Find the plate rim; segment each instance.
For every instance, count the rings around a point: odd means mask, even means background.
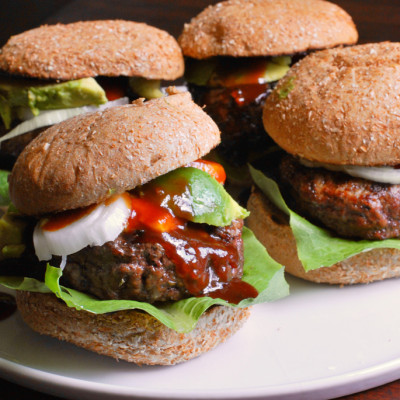
[[[311,380],[295,383],[247,388],[243,390],[209,389],[193,392],[178,389],[174,392],[154,389],[145,389],[94,382],[84,379],[80,379],[56,374],[31,367],[0,357],[0,376],[5,379],[29,388],[54,395],[66,397],[65,389],[70,389],[70,395],[90,396],[95,396],[99,399],[135,399],[135,398],[164,400],[169,399],[193,399],[197,400],[210,399],[216,399],[220,400],[227,399],[265,399],[269,398],[280,399],[318,399],[341,396],[366,390],[400,378],[400,357],[366,368],[330,377]],[[168,366],[164,368],[173,368],[173,366]],[[351,386],[352,390],[348,390]]]

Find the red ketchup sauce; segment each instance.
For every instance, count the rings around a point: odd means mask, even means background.
[[[88,207],[77,209],[65,211],[61,213],[54,215],[43,224],[42,227],[43,230],[51,231],[55,231],[63,228],[69,225],[83,217],[89,214],[97,205],[93,205]]]
[[[243,106],[255,101],[258,97],[266,92],[266,84],[264,78],[264,76],[268,61],[264,59],[251,59],[250,61],[246,60],[243,62],[243,66],[237,70],[233,69],[231,73],[228,67],[225,79],[221,80],[224,86],[231,89],[231,96],[239,106]],[[231,68],[238,68],[233,64]]]
[[[266,92],[266,84],[250,84],[248,85],[243,85],[231,90],[231,95],[235,101],[237,105],[242,106],[249,104],[257,100],[258,97],[262,95]]]
[[[127,83],[124,80],[116,78],[106,78],[102,77],[104,78],[97,78],[97,80],[102,88],[103,88],[106,94],[107,100],[110,101],[116,100],[125,96],[126,96],[126,91],[125,91]]]
[[[137,240],[143,243],[158,243],[162,245],[168,257],[176,265],[176,273],[184,282],[189,293],[194,296],[206,296],[224,299],[232,303],[239,303],[242,299],[255,297],[259,294],[254,287],[240,279],[242,268],[239,264],[241,257],[235,244],[226,242],[218,236],[209,233],[199,224],[192,223],[175,215],[168,205],[172,201],[171,196],[167,191],[150,183],[131,193],[131,208],[132,212],[125,232],[142,231]],[[218,163],[199,160],[187,165],[199,168],[206,171],[219,180],[224,181],[226,177],[222,167]],[[182,187],[184,193],[187,182],[182,179],[182,181],[173,183]]]
[[[170,207],[174,200],[169,192],[151,182],[123,195],[125,201],[132,210],[125,231],[127,233],[140,231],[136,242],[143,243],[159,243],[164,249],[168,258],[176,265],[176,273],[184,282],[189,293],[194,296],[207,296],[215,298],[221,298],[232,303],[237,303],[246,298],[254,298],[259,294],[254,287],[241,280],[242,267],[240,264],[241,256],[235,244],[226,243],[223,239],[206,231],[202,225],[189,222],[186,218],[176,217]],[[53,231],[63,228],[91,212],[95,205],[89,207],[65,212],[54,216],[43,224],[42,229]],[[201,169],[207,172],[221,183],[225,181],[226,176],[222,166],[214,162],[202,160],[198,160],[186,165]],[[179,182],[175,181],[173,185],[181,188],[182,193],[187,190],[187,182],[182,178]],[[106,202],[111,202],[117,197],[113,196]],[[190,211],[185,211],[182,215],[189,215]]]

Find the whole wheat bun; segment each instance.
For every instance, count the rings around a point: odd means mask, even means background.
[[[400,81],[400,43],[383,42],[321,51],[311,54],[296,64],[281,81],[266,101],[263,116],[264,127],[273,140],[286,151],[294,155],[313,161],[326,163],[368,166],[395,165],[400,163]]]
[[[321,0],[228,0],[209,6],[185,25],[182,33],[178,40],[185,56],[202,59],[214,56],[268,56],[297,53],[309,50],[333,47],[342,44],[355,44],[358,39],[358,34],[352,19],[345,11],[335,4]]]
[[[240,329],[250,314],[250,310],[220,306],[212,307],[202,315],[195,329],[188,333],[178,333],[162,324],[149,314],[135,310],[120,311],[106,314],[95,314],[71,308],[51,294],[17,291],[16,297],[18,309],[23,319],[33,330],[71,343],[97,353],[137,364],[160,365],[171,365],[192,359],[222,343]]]
[[[298,257],[295,240],[286,215],[272,204],[258,189],[253,189],[247,205],[250,215],[246,221],[248,226],[267,249],[272,258],[285,267],[285,271],[294,276],[310,281],[321,283],[349,285],[348,284],[366,283],[400,276],[400,250],[394,249],[374,249],[351,257],[330,267],[323,267],[306,273]]]
[[[0,51],[0,69],[11,74],[44,79],[70,80],[87,77],[104,76],[138,76],[150,79],[160,79],[173,80],[183,75],[184,65],[181,49],[175,39],[166,32],[143,23],[120,20],[101,20],[99,21],[84,21],[67,24],[45,25],[11,37]]]
[[[83,207],[103,201],[112,195],[128,191],[157,177],[203,156],[220,142],[220,133],[215,123],[202,109],[193,102],[188,92],[178,93],[169,96],[144,102],[142,98],[132,104],[108,109],[101,111],[77,116],[49,128],[27,145],[17,160],[9,177],[10,198],[19,211],[27,215],[38,215]],[[170,93],[175,93],[171,88]]]

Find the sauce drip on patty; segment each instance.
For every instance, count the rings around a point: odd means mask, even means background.
[[[238,220],[226,227],[219,227],[195,222],[194,203],[187,174],[182,173],[163,181],[155,180],[121,195],[112,196],[107,202],[111,204],[117,198],[122,199],[126,206],[128,220],[122,233],[130,244],[126,251],[134,255],[128,261],[122,257],[118,258],[117,253],[121,253],[117,245],[111,252],[122,266],[117,268],[124,269],[123,265],[129,264],[132,271],[140,265],[147,264],[148,271],[143,270],[143,279],[148,279],[149,274],[154,274],[154,279],[164,271],[164,266],[156,267],[151,255],[144,252],[141,256],[133,249],[144,249],[146,245],[160,245],[178,277],[186,292],[186,296],[206,296],[222,298],[233,303],[238,303],[243,299],[257,296],[257,291],[250,285],[241,280],[243,269],[243,243],[241,237],[242,220]],[[64,228],[90,213],[97,205],[60,214],[51,218],[42,225],[42,230],[53,231]],[[227,176],[221,165],[213,162],[198,160],[187,165],[207,172],[222,184]],[[168,286],[174,285],[170,279],[162,284]],[[69,257],[73,264],[76,252]],[[126,282],[126,276],[135,274],[131,272],[123,278]],[[68,259],[65,272],[68,273]],[[158,297],[157,292],[154,297],[156,302]],[[106,265],[104,260],[99,266]],[[95,260],[90,256],[91,264]]]
[[[158,243],[162,245],[167,255],[175,263],[177,274],[185,283],[187,289],[191,295],[198,296],[204,295],[221,298],[233,303],[239,303],[243,298],[256,297],[258,293],[252,286],[241,280],[242,270],[242,258],[241,249],[237,248],[234,242],[225,241],[220,237],[208,232],[205,225],[192,223],[184,218],[176,217],[169,205],[171,201],[171,195],[165,190],[150,183],[131,193],[131,207],[132,211],[126,230],[128,232],[140,231],[137,241],[144,243]],[[188,183],[182,180],[173,184],[181,186],[183,194]]]

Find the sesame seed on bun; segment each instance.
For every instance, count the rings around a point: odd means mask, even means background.
[[[358,34],[351,17],[341,8],[335,4],[320,0],[228,0],[209,6],[186,25],[179,39],[183,52],[187,56],[200,59],[216,56],[248,57],[253,56],[270,56],[303,52],[309,50],[333,47],[342,44],[354,44],[358,39]]]
[[[385,42],[325,50],[311,54],[296,64],[279,83],[276,89],[266,100],[263,117],[264,127],[272,139],[287,152],[308,160],[326,163],[368,166],[395,165],[400,163],[400,96],[400,43]]]
[[[86,77],[105,76],[138,76],[149,79],[159,79],[172,80],[182,76],[184,69],[182,53],[175,39],[167,32],[143,23],[120,20],[100,20],[98,21],[83,21],[67,24],[44,25],[11,37],[0,51],[0,70],[12,74],[42,79],[72,80]]]
[[[10,176],[10,195],[15,206],[23,213],[29,215],[37,215],[82,207],[102,201],[113,194],[122,193],[205,155],[220,142],[219,130],[212,120],[200,107],[193,103],[188,92],[180,93],[171,89],[169,93],[176,93],[169,96],[144,102],[140,99],[131,104],[77,116],[49,128],[27,146],[18,158]]]
[[[400,43],[384,42],[324,50],[313,53],[298,62],[278,84],[266,101],[263,112],[263,121],[266,132],[286,154],[278,153],[279,160],[265,172],[276,182],[286,204],[298,217],[290,218],[274,206],[279,204],[265,191],[254,190],[247,205],[251,213],[248,224],[277,261],[283,263],[289,273],[311,281],[338,284],[365,283],[400,276],[399,258],[400,218],[400,176],[397,166],[400,162],[400,119]],[[318,264],[302,266],[302,261],[314,254],[319,256]],[[299,238],[310,237],[310,242]]]

